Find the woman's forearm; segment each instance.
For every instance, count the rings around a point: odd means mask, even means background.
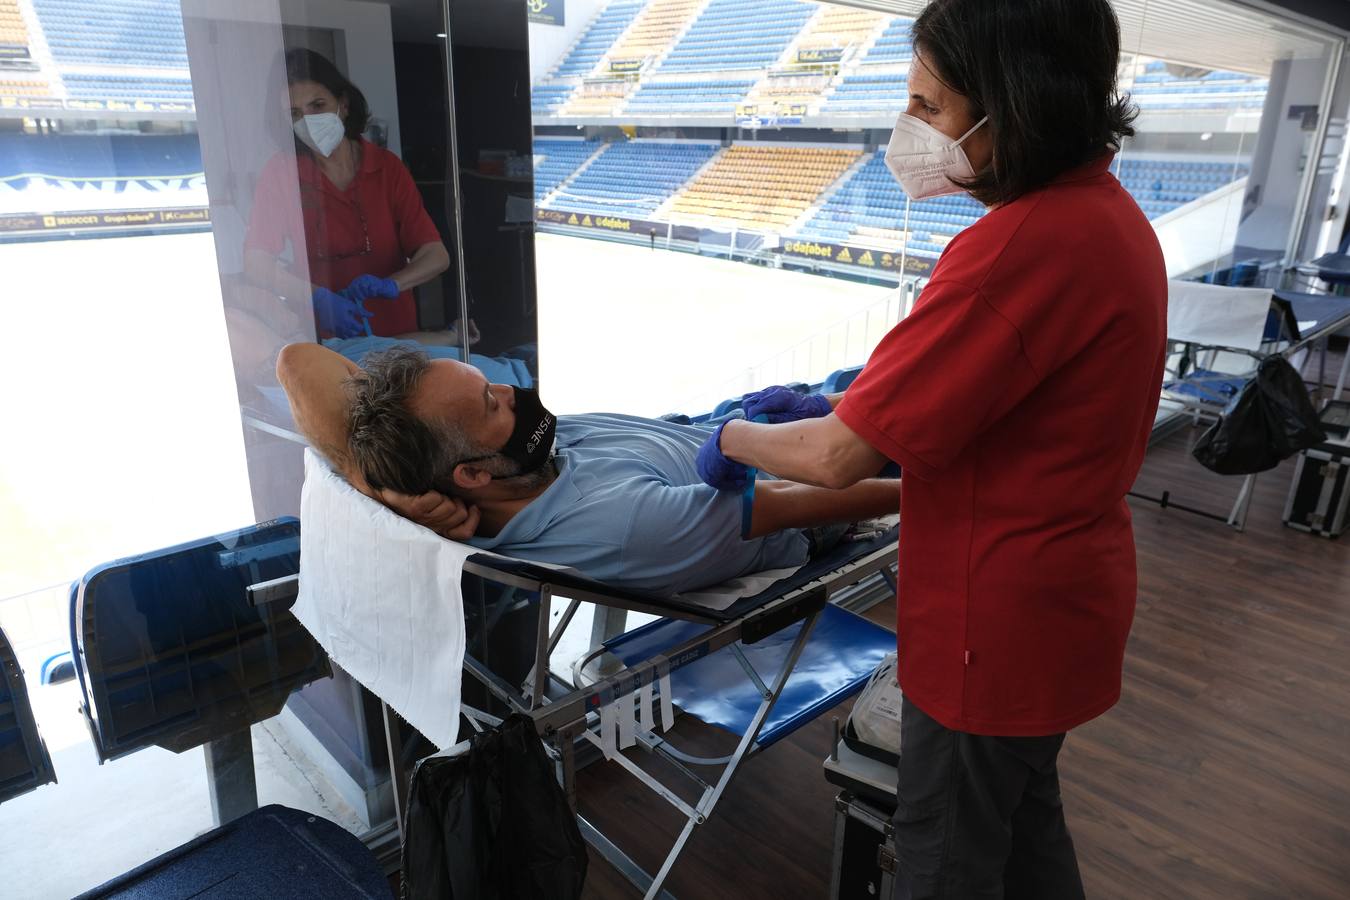
[[[449,267],[449,255],[443,243],[438,241],[422,245],[415,252],[404,268],[390,276],[399,286],[400,291],[406,291],[430,281]]]
[[[887,464],[887,459],[834,415],[776,425],[767,425],[742,421],[729,421],[721,431],[720,450],[727,458],[755,467],[783,479],[838,490],[875,475]]]

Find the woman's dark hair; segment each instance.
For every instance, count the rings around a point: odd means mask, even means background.
[[[1138,113],[1128,97],[1118,94],[1119,25],[1108,0],[932,0],[912,26],[912,39],[918,56],[945,86],[969,98],[975,120],[988,116],[993,146],[992,166],[960,185],[987,206],[1007,203],[1102,154],[1109,147],[1119,149],[1123,138],[1134,134],[1132,123]]]
[[[286,78],[288,86],[304,81],[316,82],[326,88],[340,101],[345,101],[348,109],[345,125],[346,138],[358,139],[365,131],[370,119],[369,106],[362,92],[338,70],[334,64],[317,52],[304,48],[293,48],[285,53]]]

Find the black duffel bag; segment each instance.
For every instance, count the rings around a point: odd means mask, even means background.
[[[432,756],[419,762],[412,779],[403,850],[403,900],[578,900],[588,865],[586,848],[577,823],[530,718],[514,713],[500,728],[473,735],[469,752],[453,757]]]
[[[1202,435],[1192,451],[1194,457],[1208,469],[1223,475],[1248,475],[1272,469],[1285,459],[1327,439],[1300,375],[1286,359],[1276,356],[1262,360],[1255,377],[1248,381],[1227,407],[1219,420]]]

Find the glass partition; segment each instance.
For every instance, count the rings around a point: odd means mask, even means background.
[[[194,836],[213,824],[206,756],[190,737],[109,759],[101,768],[84,721],[69,651],[82,623],[69,585],[97,564],[190,541],[231,545],[221,534],[299,512],[304,445],[274,372],[278,351],[289,342],[321,342],[359,365],[371,351],[411,342],[435,356],[470,360],[497,381],[531,386],[538,380],[534,290],[526,4],[430,0],[248,0],[227,4],[198,0],[0,0],[0,271],[4,271],[16,338],[2,362],[20,435],[0,449],[0,626],[12,641],[59,781],[0,806],[0,827],[10,834],[5,883],[25,885],[32,896],[73,896]],[[259,800],[312,810],[376,842],[395,832],[380,704],[335,667],[332,677],[304,677],[272,692],[277,705],[302,682],[278,716],[259,705],[250,743],[257,763]],[[52,834],[83,848],[75,861],[49,866]]]

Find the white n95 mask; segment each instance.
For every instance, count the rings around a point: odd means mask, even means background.
[[[962,192],[952,179],[966,180],[972,178],[975,173],[961,145],[971,134],[988,121],[987,115],[955,141],[924,121],[902,112],[895,126],[885,154],[885,164],[910,198],[917,200]]]
[[[306,115],[294,122],[293,129],[298,139],[312,150],[327,158],[332,154],[345,135],[345,126],[338,113],[328,112],[326,113]]]

